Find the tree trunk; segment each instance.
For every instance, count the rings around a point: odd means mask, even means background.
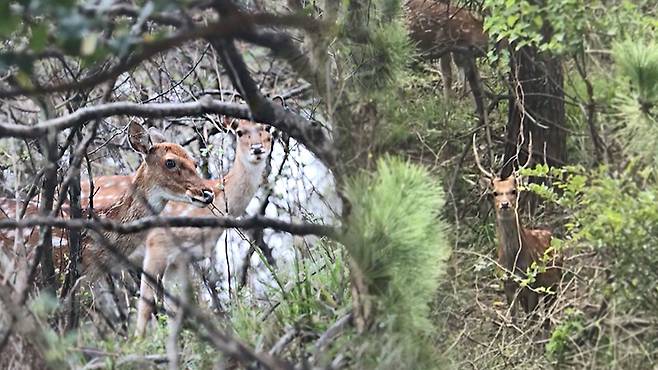
[[[526,163],[528,144],[531,133],[533,157],[531,163],[546,163],[551,166],[557,166],[564,165],[566,161],[566,143],[567,133],[565,129],[565,111],[562,69],[560,59],[547,53],[541,53],[534,47],[526,46],[517,51],[512,51],[510,59],[510,88],[509,111],[505,149],[505,160],[501,173],[502,177],[509,176],[514,168],[518,168],[518,163]]]

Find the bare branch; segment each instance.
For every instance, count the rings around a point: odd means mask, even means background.
[[[239,104],[227,103],[204,96],[200,101],[185,103],[153,103],[143,104],[128,102],[117,102],[82,108],[69,115],[45,121],[33,126],[27,126],[12,124],[0,124],[0,137],[35,138],[40,137],[51,129],[62,130],[83,124],[93,119],[100,119],[118,115],[127,115],[148,118],[178,117],[207,114],[207,113],[220,114],[243,119],[250,119],[251,117],[248,106]]]
[[[281,220],[256,215],[251,217],[240,219],[228,217],[197,217],[193,218],[180,216],[174,217],[164,217],[152,216],[128,223],[120,223],[105,219],[90,220],[86,219],[66,219],[40,216],[27,218],[21,220],[7,219],[0,220],[0,229],[15,228],[25,228],[39,226],[45,226],[74,229],[100,229],[125,234],[135,233],[156,227],[234,228],[248,229],[269,228],[297,235],[310,235],[325,236],[335,239],[338,235],[338,231],[334,226],[306,223],[289,223]]]
[[[142,43],[135,45],[135,49],[141,50],[114,66],[110,68],[76,81],[65,82],[59,85],[41,86],[37,85],[20,87],[11,89],[0,90],[0,98],[6,98],[24,95],[42,95],[57,92],[91,88],[98,85],[138,66],[145,60],[165,51],[175,48],[188,42],[209,37],[218,38],[232,37],[248,24],[266,26],[296,27],[313,31],[323,27],[322,23],[309,17],[301,15],[278,15],[266,13],[250,14],[236,13],[231,16],[223,17],[221,21],[209,23],[205,26],[191,29],[166,38]]]

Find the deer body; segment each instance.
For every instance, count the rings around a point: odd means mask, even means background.
[[[516,207],[517,194],[516,179],[512,176],[506,179],[495,178],[492,183],[496,213],[496,228],[499,241],[498,250],[498,262],[508,274],[512,274],[519,278],[525,278],[525,274],[535,261],[539,264],[550,245],[552,234],[549,230],[523,228],[520,223]],[[537,274],[535,283],[530,288],[526,287],[522,288],[518,295],[520,304],[526,313],[533,312],[539,301],[539,293],[533,290],[539,287],[552,288],[556,287],[561,277],[558,260],[554,257],[547,267],[546,271]],[[512,310],[512,315],[515,315],[516,305],[514,299],[519,288],[519,285],[512,275],[505,279],[504,288],[507,301]]]
[[[483,29],[483,22],[461,6],[433,0],[408,0],[405,4],[404,9],[410,37],[417,45],[422,57],[429,60],[439,60],[444,84],[444,93],[447,99],[452,96],[452,77],[451,56],[455,64],[461,69],[471,85],[471,89],[475,91],[474,83],[479,83],[475,62],[475,58],[484,55],[488,45],[488,38]]]
[[[541,287],[554,289],[558,287],[562,276],[561,265],[561,258],[553,253],[544,270],[536,274],[534,282],[528,287],[521,287],[517,280],[526,278],[528,271],[534,263],[542,266],[544,257],[549,251],[552,235],[549,230],[535,229],[526,229],[521,225],[518,213],[518,195],[517,178],[515,173],[503,179],[484,169],[480,162],[475,142],[477,138],[473,135],[473,150],[477,166],[486,178],[486,182],[493,195],[496,218],[496,228],[498,239],[498,263],[505,270],[506,276],[504,284],[504,291],[513,319],[516,314],[516,303],[519,302],[526,313],[532,313],[537,306],[541,295],[536,289]],[[525,168],[530,162],[532,155],[532,137],[529,138],[527,162],[519,168]]]
[[[185,149],[176,144],[160,142],[154,144],[152,137],[143,127],[132,122],[129,127],[129,141],[134,150],[141,154],[143,159],[142,163],[133,177],[125,177],[127,182],[112,206],[98,209],[97,216],[124,223],[135,221],[146,216],[158,214],[164,209],[169,200],[181,201],[199,207],[207,206],[214,200],[214,193],[196,173],[194,161]],[[81,259],[82,273],[87,275],[90,281],[96,280],[102,271],[101,266],[111,263],[112,253],[104,244],[96,245],[90,233],[84,233],[81,242]],[[102,235],[110,246],[117,252],[127,256],[143,241],[145,233],[123,234],[112,231],[102,231]],[[66,248],[62,248],[66,236],[62,230],[55,230],[52,238],[59,238],[60,243],[52,243],[60,248],[54,248],[55,263],[60,266],[64,265]],[[27,241],[28,246],[35,246],[38,241],[31,232]],[[37,214],[36,205],[29,205],[27,214]],[[8,242],[10,238],[3,238],[3,243]],[[14,202],[14,213],[17,208]]]
[[[266,159],[272,148],[272,136],[265,126],[247,121],[238,121],[231,129],[237,134],[237,147],[233,166],[224,178],[216,180],[205,180],[205,184],[213,189],[216,197],[211,207],[202,209],[193,208],[181,203],[171,203],[163,210],[163,215],[196,217],[223,216],[241,216],[254,196],[262,181],[266,165]],[[146,237],[143,269],[146,274],[161,279],[169,267],[176,268],[183,252],[193,260],[210,255],[224,229],[220,228],[190,228],[171,229],[157,228],[150,231]],[[137,317],[136,334],[140,336],[144,335],[148,321],[152,313],[156,287],[151,284],[146,277],[142,276],[140,287],[140,297]],[[110,204],[116,200],[115,192],[126,185],[126,176],[106,176],[94,179],[94,186],[98,189],[94,197],[94,206]],[[89,187],[83,187],[83,193],[89,194]]]

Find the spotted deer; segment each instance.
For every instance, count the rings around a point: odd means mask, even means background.
[[[206,180],[206,184],[213,189],[216,195],[215,200],[209,209],[196,209],[180,203],[172,203],[164,210],[163,215],[198,217],[221,215],[242,216],[262,181],[267,159],[271,151],[273,138],[268,126],[242,120],[235,120],[229,129],[234,132],[237,138],[236,152],[233,165],[227,175],[221,179]],[[193,256],[194,260],[210,255],[224,229],[220,228],[203,229],[195,228],[178,228],[169,230],[163,229],[154,229],[147,235],[143,271],[153,277],[161,279],[168,268],[175,268],[181,251]],[[143,275],[140,286],[140,298],[138,305],[136,335],[142,337],[145,333],[148,322],[152,314],[156,287]],[[94,203],[104,204],[113,202],[115,192],[125,185],[125,178],[118,176],[107,176],[95,179],[94,184],[98,189],[94,197]],[[88,188],[83,188],[83,193],[88,193]]]
[[[133,122],[128,126],[128,141],[133,150],[141,155],[142,162],[134,175],[124,177],[125,183],[117,193],[111,206],[96,208],[96,216],[124,223],[128,223],[150,215],[156,215],[163,211],[169,201],[178,201],[198,208],[207,206],[213,202],[214,198],[213,188],[197,175],[195,161],[185,149],[176,144],[163,142],[162,137],[154,133],[149,133],[140,125]],[[85,233],[81,241],[81,272],[91,281],[96,280],[112,260],[112,253],[102,245],[97,245],[89,233]],[[102,236],[119,254],[128,255],[144,240],[145,232],[123,234],[112,231],[103,231]],[[55,265],[64,266],[68,248],[63,248],[66,244],[66,233],[61,229],[55,229],[53,234]],[[0,217],[15,217],[19,202],[0,198],[0,204],[5,212],[0,212]],[[33,248],[38,242],[38,233],[24,229],[25,245]],[[8,243],[13,245],[16,235],[2,234],[1,240],[6,251]],[[26,215],[36,214],[38,210],[35,204],[29,204]]]
[[[524,228],[521,223],[518,212],[518,185],[516,172],[505,178],[501,178],[484,169],[480,162],[475,142],[475,134],[473,140],[473,149],[476,165],[485,177],[484,181],[492,192],[496,219],[496,230],[499,241],[498,246],[498,263],[505,270],[504,292],[510,308],[512,318],[516,317],[516,306],[518,300],[526,313],[532,313],[538,305],[540,297],[545,294],[539,292],[537,288],[549,288],[554,291],[558,286],[562,276],[561,263],[561,258],[549,249],[553,233],[549,230]],[[540,266],[546,266],[535,277],[535,281],[528,286],[520,288],[519,281],[527,277],[527,272],[532,268],[533,262]],[[530,163],[532,150],[531,140],[528,147],[529,156],[522,169]],[[544,264],[544,255],[549,255],[549,260]],[[552,299],[554,295],[546,298]]]
[[[404,6],[406,20],[411,40],[415,42],[423,58],[429,60],[439,60],[443,82],[444,94],[447,100],[453,96],[451,59],[464,72],[464,78],[468,80],[473,92],[482,89],[472,84],[479,84],[479,76],[476,69],[475,58],[484,55],[488,45],[488,38],[483,29],[483,22],[471,12],[459,5],[435,0],[407,0]]]

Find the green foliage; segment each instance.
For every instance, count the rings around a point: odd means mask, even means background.
[[[0,54],[0,72],[16,67],[24,74],[31,74],[40,54],[48,47],[69,56],[79,57],[84,66],[110,56],[125,56],[143,43],[155,39],[152,35],[140,37],[141,27],[149,16],[156,12],[184,6],[184,2],[170,0],[148,1],[140,9],[140,13],[133,24],[123,19],[115,19],[106,15],[107,5],[99,5],[95,7],[72,0],[59,0],[49,1],[33,0],[17,1],[1,0],[0,5],[0,37],[9,42]],[[19,79],[26,86],[29,82],[27,78]]]
[[[376,175],[359,174],[349,182],[346,193],[352,204],[352,210],[347,222],[348,230],[342,239],[353,261],[361,270],[381,316],[378,320],[386,334],[376,336],[382,339],[376,349],[380,368],[402,363],[413,368],[429,366],[419,355],[434,352],[427,346],[429,337],[433,331],[433,325],[429,318],[429,304],[437,289],[440,275],[444,270],[443,262],[449,254],[449,248],[444,237],[446,230],[443,221],[437,217],[443,202],[443,196],[440,185],[430,177],[425,169],[393,157],[386,157],[378,161]],[[412,366],[417,360],[425,365]],[[389,339],[394,339],[397,347],[393,347]]]
[[[616,63],[622,76],[629,79],[632,88],[640,101],[646,104],[655,105],[658,101],[658,44],[654,41],[647,43],[639,41],[628,40],[614,45],[613,52]]]
[[[344,19],[340,20],[339,31],[340,36],[336,45],[341,55],[345,56],[346,65],[339,68],[349,71],[345,77],[349,87],[349,91],[361,94],[365,94],[389,87],[399,76],[406,66],[413,52],[413,47],[408,38],[407,32],[401,17],[401,11],[400,0],[363,1],[344,2]]]
[[[615,176],[609,176],[603,171],[592,174],[588,186],[581,190],[580,205],[574,214],[575,222],[574,239],[585,241],[597,248],[615,262],[609,267],[613,274],[612,282],[605,287],[607,293],[619,301],[619,304],[630,309],[653,310],[658,303],[658,290],[655,285],[649,282],[656,281],[658,277],[655,267],[658,263],[658,188],[654,183],[643,186],[646,180],[656,175],[653,170],[649,169],[638,178],[631,171]]]
[[[616,63],[622,79],[615,104],[622,119],[623,127],[620,131],[620,136],[623,141],[628,152],[646,159],[653,164],[658,164],[658,113],[656,109],[658,102],[658,44],[654,41],[648,43],[628,40],[623,42],[616,44],[613,50]]]
[[[609,320],[611,316],[655,320],[658,301],[658,289],[654,283],[658,278],[658,273],[655,267],[658,263],[658,188],[655,167],[643,167],[641,161],[635,160],[630,163],[624,171],[616,172],[605,166],[590,170],[579,166],[560,168],[550,168],[543,166],[523,171],[526,175],[550,177],[552,186],[537,192],[548,201],[557,203],[564,211],[566,238],[551,246],[568,251],[566,255],[595,251],[585,259],[585,263],[595,266],[594,270],[606,272],[597,278],[592,278],[586,273],[581,272],[578,277],[586,282],[571,310],[565,311],[566,316],[554,330],[546,347],[548,359],[563,364],[579,360],[584,351],[592,351],[592,367],[614,364],[613,368],[636,368],[648,358],[656,359],[656,353],[645,352],[644,345],[658,342],[658,332],[655,328],[644,331],[641,337],[644,344],[639,346],[634,337],[617,336],[619,328],[624,325]],[[600,307],[594,312],[586,310],[588,306]],[[617,353],[627,353],[618,359]]]
[[[439,136],[450,123],[458,123],[456,129],[463,129],[461,117],[455,117],[458,113],[450,112],[443,101],[441,95],[436,93],[431,87],[422,85],[427,83],[419,77],[405,72],[398,80],[398,86],[385,90],[377,91],[372,93],[372,100],[379,106],[377,125],[376,129],[378,134],[374,139],[375,149],[383,151],[392,150],[396,152],[410,144],[416,143],[419,134],[424,136],[426,140],[433,144],[439,141]]]
[[[401,21],[396,20],[373,28],[369,34],[369,39],[367,43],[356,43],[350,45],[349,51],[355,70],[355,83],[359,90],[367,92],[373,90],[387,88],[392,82],[396,81],[405,67],[409,56],[412,52],[412,48],[407,36],[406,30]]]
[[[603,167],[589,171],[581,167],[556,168],[549,170],[538,165],[538,169],[523,172],[535,176],[551,176],[554,187],[559,190],[559,197],[555,191],[538,192],[544,199],[555,202],[566,209],[569,219],[565,225],[569,234],[569,243],[573,246],[591,246],[613,263],[608,266],[612,274],[610,281],[605,283],[602,291],[622,307],[629,309],[652,310],[658,303],[658,290],[655,285],[646,283],[658,279],[655,267],[658,263],[658,187],[655,181],[656,173],[654,168],[640,168],[640,162],[635,161],[622,173],[610,173],[608,168]]]
[[[484,0],[484,6],[491,15],[485,19],[484,27],[497,41],[506,40],[518,49],[525,46],[533,46],[542,51],[548,51],[556,53],[565,53],[584,50],[586,46],[607,41],[619,36],[646,32],[654,26],[655,19],[649,14],[642,11],[642,1],[635,2],[625,1],[618,2],[579,0]]]
[[[566,354],[572,343],[573,338],[576,338],[580,336],[584,329],[584,318],[581,312],[574,310],[570,310],[566,313],[568,317],[558,326],[554,329],[548,342],[546,345],[546,353],[549,358],[559,363],[563,361]]]

